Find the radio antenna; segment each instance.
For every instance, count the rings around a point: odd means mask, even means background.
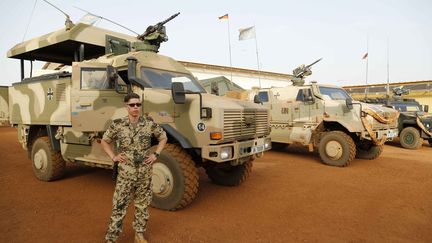
[[[68,30],[73,27],[73,22],[71,20],[69,15],[53,4],[46,0],[42,0],[53,7],[62,13],[66,16],[65,27],[66,25],[66,30]]]
[[[82,11],[101,19],[105,20],[109,22],[125,29],[137,35],[137,36],[140,35],[136,32],[124,26],[109,19],[103,17],[99,15],[97,15],[81,8],[74,6],[76,8]]]

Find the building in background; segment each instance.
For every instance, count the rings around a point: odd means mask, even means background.
[[[390,96],[392,96],[394,88],[402,87],[409,90],[409,94],[403,96],[403,98],[413,98],[417,100],[421,105],[429,105],[429,107],[432,107],[432,80],[428,80],[424,81],[402,82],[394,83],[390,83],[389,87]],[[367,98],[385,98],[387,91],[387,84],[375,84],[371,85],[367,85],[347,86],[344,87],[350,94],[354,99],[363,99],[367,94]]]
[[[291,80],[292,75],[287,74],[247,69],[223,66],[209,64],[197,63],[193,62],[179,61],[199,80],[203,80],[223,76],[237,85],[244,89],[250,89],[253,87],[259,87],[261,82],[261,87],[266,88],[274,86],[275,87],[283,87],[291,84],[290,80]]]
[[[5,126],[9,125],[9,114],[8,99],[9,101],[8,94],[8,87],[6,86],[0,86],[0,126]]]

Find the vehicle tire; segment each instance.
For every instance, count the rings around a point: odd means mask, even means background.
[[[167,144],[161,153],[160,156],[153,165],[152,187],[153,191],[153,197],[151,205],[156,208],[172,211],[183,208],[190,204],[194,199],[198,191],[198,173],[194,163],[190,155],[178,145],[171,144]]]
[[[341,131],[332,131],[330,132],[326,132],[321,139],[318,150],[321,160],[327,165],[343,167],[348,165],[354,158],[356,154],[356,147],[353,140],[350,136],[345,133]]]
[[[423,142],[423,140],[420,136],[420,134],[419,130],[414,127],[405,127],[401,132],[399,136],[401,146],[408,149],[414,149],[412,150],[418,149],[422,146]]]
[[[282,150],[288,147],[289,144],[286,143],[272,142],[272,150],[276,150],[277,151]]]
[[[62,157],[60,152],[54,151],[48,137],[44,136],[36,139],[32,145],[31,156],[32,165],[35,176],[40,180],[45,181],[52,181],[60,178],[63,176],[65,169],[65,162]]]
[[[224,186],[237,186],[244,182],[249,176],[251,172],[252,168],[252,158],[246,162],[240,165],[233,166],[229,164],[229,162],[222,164],[214,164],[208,165],[205,169],[208,176],[213,183]]]
[[[357,144],[356,149],[356,158],[363,159],[372,160],[378,158],[383,151],[384,147],[384,145],[374,145],[372,141],[366,140],[368,141],[361,141]]]

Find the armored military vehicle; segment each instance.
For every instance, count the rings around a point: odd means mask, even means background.
[[[398,112],[390,108],[353,101],[344,89],[336,86],[318,84],[314,82],[308,85],[304,85],[304,77],[312,73],[309,68],[319,60],[307,66],[303,65],[293,71],[293,85],[277,88],[254,89],[250,94],[250,99],[254,99],[255,103],[260,103],[271,109],[271,137],[274,149],[289,144],[297,143],[307,146],[310,151],[317,149],[321,159],[325,164],[336,166],[347,166],[354,158],[367,159],[375,159],[382,153],[384,142],[392,139],[397,136],[397,122]]]
[[[112,168],[112,161],[104,152],[100,144],[103,133],[114,119],[127,115],[122,99],[126,93],[132,91],[140,95],[143,101],[142,112],[152,118],[164,128],[168,135],[168,143],[153,167],[153,206],[161,209],[174,210],[182,208],[192,202],[198,191],[198,178],[197,167],[204,167],[209,178],[216,184],[234,186],[241,184],[248,176],[251,170],[253,159],[272,147],[269,137],[269,111],[260,105],[207,94],[190,72],[172,58],[158,54],[160,44],[167,40],[164,24],[175,16],[150,27],[143,34],[135,37],[80,23],[76,24],[69,23],[65,28],[19,44],[9,50],[8,57],[20,59],[23,68],[24,60],[36,60],[58,63],[55,73],[34,77],[24,78],[24,71],[22,67],[22,81],[13,84],[9,90],[11,123],[18,128],[18,138],[32,162],[35,175],[40,180],[49,181],[61,178],[65,170],[65,162],[75,162],[97,167]]]
[[[402,96],[409,93],[409,90],[402,87],[397,87],[393,89],[393,96],[388,98],[364,99],[363,102],[378,104],[381,104],[395,109],[401,112],[398,120],[399,140],[402,147],[409,149],[419,149],[422,145],[425,138],[432,147],[432,114],[428,112],[429,108],[427,105],[423,107],[421,104],[414,99],[403,98]]]

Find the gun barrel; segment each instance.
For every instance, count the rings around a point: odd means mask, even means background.
[[[181,13],[179,12],[171,16],[165,20],[157,24],[163,25],[170,21],[176,17]]]
[[[137,38],[141,40],[147,36],[161,28],[162,26],[176,17],[181,13],[179,12],[171,16],[165,20],[158,23],[154,25],[149,26],[143,34],[139,35],[138,36]]]
[[[319,59],[310,64],[306,66],[308,68],[312,66],[322,60],[322,58],[319,58]]]

